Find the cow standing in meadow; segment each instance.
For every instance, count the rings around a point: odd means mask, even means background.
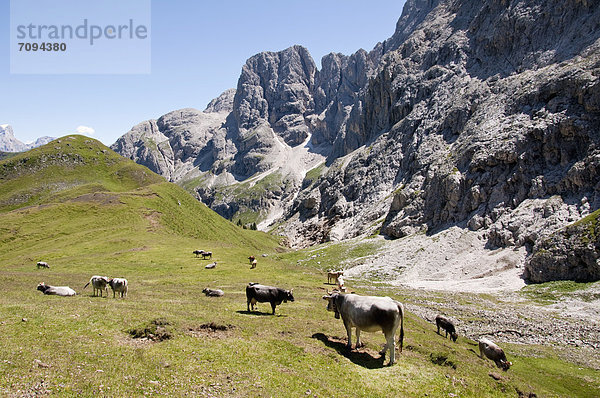
[[[334,292],[322,297],[328,301],[327,310],[334,312],[336,319],[342,318],[348,336],[347,349],[352,350],[352,328],[356,328],[356,348],[363,346],[359,336],[361,331],[371,332],[382,331],[386,339],[386,343],[380,355],[385,356],[385,352],[389,350],[390,356],[389,365],[395,364],[395,343],[394,338],[396,330],[400,325],[400,334],[399,338],[400,352],[402,352],[404,333],[403,325],[404,315],[404,308],[401,303],[388,297],[362,296],[354,294],[342,294]]]
[[[505,371],[507,371],[513,363],[508,361],[504,352],[500,347],[486,338],[481,338],[478,343],[480,352],[480,357],[482,358],[486,357],[491,360],[495,362],[496,366]]]
[[[108,297],[108,284],[109,278],[105,276],[99,276],[95,275],[91,277],[89,282],[84,286],[84,290],[87,286],[91,284],[93,288],[93,296],[96,296],[97,291],[100,295],[101,298],[102,296],[102,290],[104,290],[106,294],[106,297]]]
[[[435,319],[437,328],[437,333],[440,334],[440,328],[446,331],[446,335],[445,333],[445,338],[447,338],[449,333],[452,341],[456,342],[458,335],[454,323],[448,318],[441,315],[437,315]]]
[[[281,304],[283,302],[294,301],[293,290],[285,290],[280,288],[258,284],[259,283],[249,283],[246,288],[247,304],[247,309],[249,313],[251,306],[253,311],[257,302],[270,302],[272,309],[272,313],[274,316],[276,306]]]
[[[108,284],[111,288],[113,291],[113,298],[117,297],[116,296],[116,293],[119,293],[121,298],[125,298],[127,296],[128,288],[128,283],[127,279],[123,278],[113,278],[109,279]]]

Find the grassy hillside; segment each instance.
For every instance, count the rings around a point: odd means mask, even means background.
[[[597,371],[559,360],[550,348],[508,346],[507,351],[515,366],[505,373],[475,355],[473,342],[461,337],[456,344],[435,334],[434,326],[415,316],[407,314],[405,348],[396,365],[387,368],[377,354],[384,340],[382,334],[362,333],[366,348],[350,354],[344,352],[345,332],[341,322],[326,311],[321,297],[328,287],[323,273],[301,260],[310,256],[308,252],[283,252],[273,237],[259,232],[243,230],[213,213],[177,186],[165,182],[146,169],[113,154],[97,141],[76,135],[0,162],[0,387],[0,396],[183,396],[286,397],[469,396],[516,396],[534,391],[538,396],[597,396],[600,388]],[[244,287],[250,280],[294,289],[295,302],[282,304],[271,317],[269,304],[258,304],[259,312],[247,314]],[[130,285],[127,299],[92,297],[92,288],[82,289],[92,274],[126,277]],[[45,296],[34,289],[41,280],[52,285],[69,285],[78,292],[76,297]],[[354,252],[328,245],[326,258],[332,266]],[[206,286],[224,289],[225,297],[207,298],[201,292]],[[202,260],[191,254],[194,249],[212,250],[213,260]],[[246,260],[250,254],[258,256],[258,268],[251,270]],[[407,293],[395,289],[382,292],[403,300]],[[35,262],[45,260],[51,269],[36,269]],[[218,267],[210,271],[203,267],[216,259]]]

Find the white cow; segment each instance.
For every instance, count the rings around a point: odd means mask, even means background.
[[[397,328],[400,326],[400,352],[402,352],[404,332],[403,327],[404,309],[401,303],[388,297],[362,296],[354,294],[341,294],[335,292],[322,297],[329,302],[326,310],[335,312],[335,319],[342,317],[347,333],[348,339],[347,348],[351,350],[352,346],[351,340],[352,328],[356,328],[356,348],[361,347],[360,334],[361,331],[371,332],[382,331],[386,339],[386,344],[380,353],[383,357],[389,348],[390,356],[389,366],[395,363],[395,345],[394,336]]]
[[[123,298],[127,296],[128,287],[128,283],[127,279],[123,278],[112,278],[110,279],[109,279],[108,283],[113,291],[113,298],[115,298],[117,292],[119,292],[121,298]]]
[[[107,297],[108,295],[108,286],[109,278],[105,276],[99,276],[95,275],[91,277],[89,282],[84,286],[84,290],[88,285],[92,284],[93,290],[93,296],[96,296],[96,292],[98,291],[100,295],[101,298],[102,296],[102,290],[104,290],[106,294]]]
[[[73,296],[77,293],[73,289],[67,286],[54,286],[46,285],[43,281],[37,286],[37,290],[42,291],[46,295],[70,296]]]

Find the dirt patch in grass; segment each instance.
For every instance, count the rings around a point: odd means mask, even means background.
[[[430,361],[435,364],[438,365],[443,366],[447,366],[452,368],[454,369],[458,368],[456,363],[453,359],[449,357],[449,354],[445,353],[437,352],[435,353],[430,353]]]
[[[148,232],[153,232],[157,231],[160,227],[160,221],[161,213],[156,211],[151,211],[151,212],[144,214],[144,217],[149,223],[148,229],[147,227]]]
[[[158,342],[170,339],[175,337],[174,328],[171,322],[163,318],[158,318],[145,325],[127,330],[128,334],[133,338]]]
[[[194,337],[207,337],[219,339],[229,337],[233,332],[233,330],[237,327],[231,324],[227,325],[220,325],[213,322],[205,323],[198,326],[192,327],[188,327],[188,334]]]

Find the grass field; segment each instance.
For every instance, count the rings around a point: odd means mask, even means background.
[[[0,396],[125,396],[346,397],[430,396],[439,397],[527,396],[531,391],[540,396],[600,396],[599,372],[559,360],[551,347],[504,347],[514,365],[508,372],[499,371],[492,362],[477,358],[475,343],[461,336],[456,344],[435,334],[435,327],[410,313],[406,314],[404,350],[391,368],[377,354],[384,341],[382,333],[363,333],[364,349],[346,353],[344,325],[325,310],[326,275],[311,261],[299,261],[317,253],[326,254],[327,266],[342,262],[345,255],[358,255],[369,248],[325,247],[296,252],[279,247],[277,239],[267,234],[241,229],[216,215],[179,188],[155,178],[128,162],[107,164],[97,159],[106,170],[98,176],[87,160],[72,170],[59,162],[39,164],[39,156],[65,156],[66,147],[52,143],[36,152],[0,161],[0,269]],[[258,312],[247,313],[244,289],[249,281],[294,289],[295,302],[283,303],[272,317],[269,304],[258,304]],[[128,298],[92,297],[92,288],[82,289],[93,274],[129,279]],[[45,296],[35,288],[42,281],[52,285],[69,285],[79,293],[73,297]],[[74,136],[66,153],[103,153],[99,143]],[[206,286],[225,290],[223,298],[206,298],[201,291]],[[213,251],[213,260],[202,260],[191,254],[195,248]],[[407,293],[389,289],[384,292],[403,302]],[[247,258],[251,254],[258,257],[258,268],[251,270]],[[51,269],[36,269],[36,261],[47,261]],[[117,177],[129,181],[125,186],[111,183]],[[217,260],[217,268],[206,270],[204,265]],[[145,334],[151,338],[132,338],[132,334]],[[29,162],[35,166],[24,168],[15,166]],[[122,161],[111,156],[108,163]],[[43,185],[36,176],[43,172]]]

